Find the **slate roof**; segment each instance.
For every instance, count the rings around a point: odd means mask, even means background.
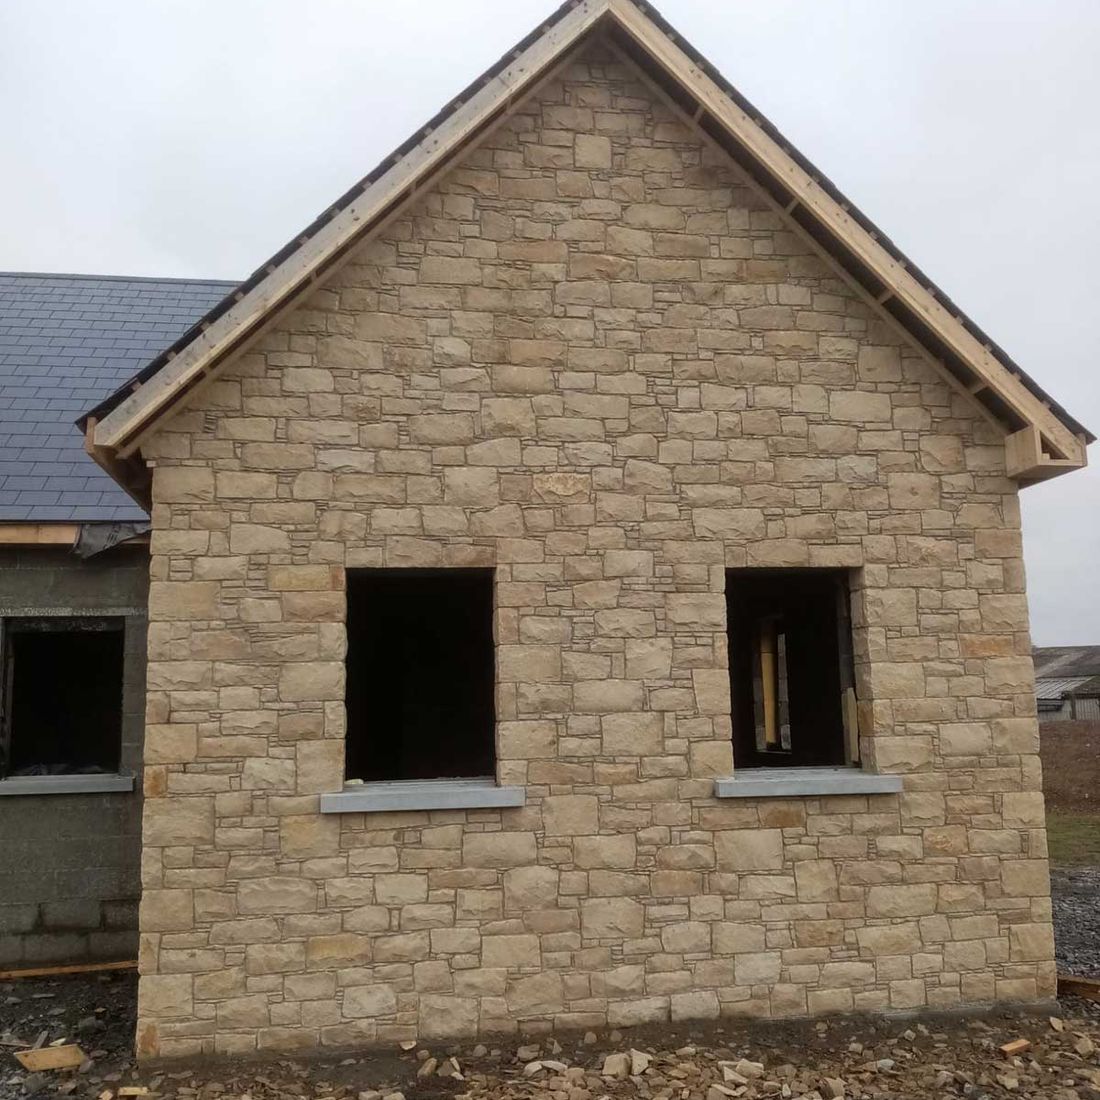
[[[0,522],[100,521],[143,520],[146,513],[85,453],[76,418],[115,390],[190,327],[237,284],[222,281],[0,272]]]

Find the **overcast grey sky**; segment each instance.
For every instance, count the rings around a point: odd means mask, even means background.
[[[552,0],[0,0],[0,269],[234,278],[249,273],[546,15]],[[1100,277],[1100,125],[1100,2],[1083,0],[663,0],[660,11],[1049,391],[1094,431],[1100,431],[1100,351],[1096,346]],[[1025,491],[1023,499],[1033,634],[1038,644],[1100,643],[1100,443],[1091,450],[1095,467]]]

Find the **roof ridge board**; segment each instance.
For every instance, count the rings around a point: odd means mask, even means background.
[[[777,128],[725,79],[711,63],[675,31],[656,9],[641,0],[570,0],[522,40],[520,44],[467,87],[462,96],[485,87],[517,57],[524,44],[534,45],[575,8],[588,7],[593,14],[592,27],[611,11],[616,23],[625,27],[629,11],[647,21],[708,80],[785,156],[789,157],[824,195],[841,209],[844,221],[851,220],[896,267],[937,304],[943,315],[937,324],[955,323],[992,361],[986,369],[1000,367],[1006,374],[1005,385],[1014,380],[1023,394],[1007,400],[1018,400],[1024,395],[1044,407],[1051,427],[1077,438],[1072,452],[1084,454],[1081,443],[1095,438],[1016,364],[917,267],[797,149],[789,145]],[[138,373],[132,381],[77,421],[84,428],[92,415],[99,421],[133,396],[133,382],[147,382],[245,296],[262,284],[279,266],[313,241],[339,214],[393,167],[392,161],[422,145],[436,124],[460,109],[460,100],[454,100],[331,206],[304,231],[293,238],[234,292],[215,305],[208,314]],[[338,259],[341,249],[325,244],[311,263],[308,254],[302,270],[275,296],[266,310],[259,298],[260,311],[246,326],[244,317],[224,334],[220,353],[216,333],[206,351],[213,361],[222,353],[229,353],[264,323],[264,315],[272,308],[283,308],[303,290],[306,278]],[[141,406],[133,401],[131,417],[117,428],[127,438],[117,437],[127,454],[144,428]],[[154,419],[174,395],[163,392],[146,406],[145,420]],[[172,389],[184,391],[192,384],[184,368]],[[980,379],[982,373],[964,351],[957,354]],[[996,377],[986,380],[994,393],[999,389]],[[765,160],[761,165],[766,174],[774,171]],[[1070,468],[1082,464],[1072,459],[1064,464]],[[824,224],[825,231],[836,235],[839,231]],[[361,235],[352,229],[348,241]],[[748,155],[757,157],[750,145]],[[913,316],[922,321],[919,309]],[[369,228],[372,218],[361,229]],[[661,65],[670,63],[656,58]]]
[[[79,281],[159,283],[181,285],[238,286],[239,282],[225,279],[122,275],[60,272],[0,270],[0,278]]]

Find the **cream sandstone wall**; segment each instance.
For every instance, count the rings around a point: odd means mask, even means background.
[[[139,1052],[166,1055],[345,1045],[400,1038],[716,1016],[903,1009],[1051,996],[1054,984],[1045,840],[1015,485],[1004,477],[1001,437],[830,270],[719,154],[704,148],[622,63],[591,50],[472,153],[412,213],[393,224],[144,447],[155,463]],[[527,785],[526,809],[321,817],[317,797],[342,782],[345,566],[495,566],[500,780]],[[740,565],[853,567],[862,743],[869,767],[906,774],[904,795],[719,802],[711,780],[731,770],[723,569]]]

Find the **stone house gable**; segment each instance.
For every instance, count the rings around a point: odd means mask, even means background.
[[[725,153],[701,143],[629,62],[590,43],[425,194],[142,443],[153,478],[139,1053],[169,1056],[326,1046],[520,1029],[614,1026],[732,1014],[778,1015],[1036,1000],[1053,994],[1055,977],[1016,484],[1006,476],[1004,435],[758,192]],[[344,786],[347,569],[493,569],[496,782],[524,790],[523,806],[322,815],[320,798]],[[904,777],[901,793],[717,799],[714,780],[733,771],[725,570],[783,567],[849,570],[859,753],[864,771]]]

